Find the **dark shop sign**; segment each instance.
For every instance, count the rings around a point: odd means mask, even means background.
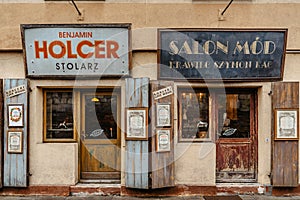
[[[240,30],[184,29],[160,29],[158,33],[159,42],[158,47],[158,59],[159,67],[158,71],[160,79],[191,79],[200,80],[246,81],[282,80],[283,76],[283,70],[286,47],[287,30],[283,29],[267,30]]]

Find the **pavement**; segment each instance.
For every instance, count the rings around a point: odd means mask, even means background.
[[[0,196],[0,200],[138,200],[142,199],[153,200],[205,200],[205,198],[201,196],[190,196],[168,197],[147,197],[143,198],[139,197],[135,197],[113,196],[108,196],[86,195],[81,195],[79,196],[70,196],[66,197],[60,196]],[[240,195],[239,197],[243,200],[300,200],[300,196],[280,197],[261,195]],[[221,197],[221,199],[219,195],[219,198],[213,198],[210,200],[231,200],[231,198],[227,196]]]

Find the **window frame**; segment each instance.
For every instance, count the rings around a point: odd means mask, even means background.
[[[213,132],[213,128],[212,123],[213,117],[212,113],[213,113],[212,109],[213,109],[211,105],[212,105],[212,98],[209,92],[208,88],[202,87],[186,87],[182,86],[184,87],[178,87],[178,98],[179,96],[178,103],[178,121],[179,119],[178,128],[178,141],[181,142],[210,142],[214,141]],[[183,126],[182,119],[182,115],[183,117],[182,110],[182,103],[181,94],[184,92],[193,92],[197,93],[202,92],[207,92],[208,94],[208,127],[207,131],[208,137],[206,138],[183,138],[182,135],[183,134],[182,129],[182,124]]]
[[[75,125],[75,120],[74,107],[75,97],[73,91],[69,89],[44,89],[43,92],[43,142],[46,143],[72,143],[77,142],[77,137]],[[51,139],[47,138],[47,130],[48,132],[47,125],[47,93],[52,93],[57,92],[61,93],[66,92],[71,92],[72,94],[72,108],[73,122],[72,120],[73,126],[73,138],[53,138]]]
[[[178,116],[178,143],[185,142],[190,142],[194,143],[201,142],[214,142],[219,139],[218,134],[218,107],[219,105],[217,99],[220,94],[225,90],[225,94],[251,94],[251,99],[254,98],[254,99],[250,101],[255,101],[256,96],[257,88],[240,88],[236,87],[218,88],[213,88],[190,86],[178,86],[177,90],[178,100],[177,112]],[[184,92],[188,92],[193,91],[196,93],[206,90],[208,93],[208,120],[209,124],[208,131],[208,138],[182,138],[182,105],[181,94]],[[251,113],[257,113],[257,106],[252,105],[249,109],[254,109]],[[231,138],[223,138],[224,140],[229,139],[233,139]],[[256,124],[252,128],[256,129]],[[256,131],[251,129],[251,125],[250,127],[250,131]],[[250,123],[253,123],[250,118]],[[251,114],[250,117],[251,119]]]

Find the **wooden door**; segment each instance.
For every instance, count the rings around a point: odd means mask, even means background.
[[[119,127],[120,105],[120,99],[119,94],[110,92],[98,92],[96,93],[82,93],[81,98],[82,99],[81,104],[82,111],[81,120],[82,121],[81,128],[82,128],[81,135],[81,179],[120,179],[120,131]]]
[[[218,182],[252,182],[256,181],[256,163],[257,158],[256,145],[256,121],[255,96],[255,91],[248,90],[250,91],[226,91],[226,94],[216,94],[217,112],[217,135],[216,140],[217,156],[216,177]]]

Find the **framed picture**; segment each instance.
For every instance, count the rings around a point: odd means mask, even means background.
[[[148,120],[148,108],[129,108],[127,109],[126,122],[127,120],[126,125],[126,139],[129,140],[147,140],[148,138],[148,126],[147,128]]]
[[[22,104],[8,104],[7,110],[8,118],[8,127],[23,127],[24,125],[24,105]]]
[[[156,126],[159,127],[166,127],[171,126],[171,121],[170,116],[171,118],[170,111],[170,104],[162,103],[157,103],[156,108],[156,120],[157,118]]]
[[[22,142],[23,144],[23,132],[21,131],[7,131],[7,149],[8,153],[22,153],[23,147]]]
[[[156,151],[159,152],[167,152],[171,150],[171,129],[157,129],[156,132]]]
[[[298,109],[276,109],[275,112],[275,140],[298,140],[299,136],[298,121]]]

